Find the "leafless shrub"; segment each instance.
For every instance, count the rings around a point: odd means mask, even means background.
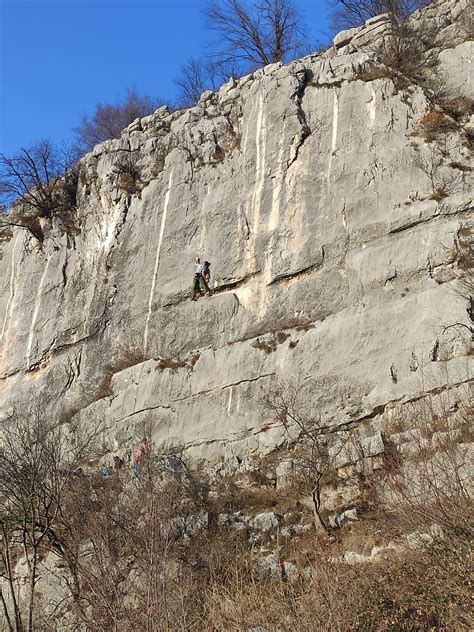
[[[197,602],[196,572],[204,570],[199,556],[182,539],[184,525],[193,525],[193,516],[206,506],[207,488],[193,474],[179,455],[155,451],[150,446],[150,451],[134,475],[129,469],[106,479],[88,478],[87,485],[92,486],[90,491],[73,497],[69,506],[69,550],[73,552],[77,591],[74,597],[78,618],[85,624],[109,630],[158,629],[170,629],[175,626],[176,620],[195,619],[199,611],[195,609]]]
[[[79,467],[85,458],[93,452],[95,433],[81,434],[77,428],[56,427],[43,416],[40,403],[25,411],[14,411],[1,427],[0,454],[0,496],[3,502],[0,517],[2,537],[2,546],[0,575],[6,582],[7,590],[1,594],[1,601],[8,629],[12,632],[32,631],[35,627],[37,611],[36,596],[41,557],[48,551],[63,551],[63,543],[60,534],[63,522],[62,507],[66,495],[81,475]],[[27,567],[27,588],[26,593],[20,592],[14,564],[21,556]]]
[[[142,118],[152,113],[165,103],[161,100],[139,94],[136,90],[128,90],[127,95],[123,100],[116,104],[97,104],[93,116],[84,115],[78,127],[74,128],[77,139],[77,151],[80,156],[92,150],[94,146],[109,139],[120,138],[122,131],[137,118]]]
[[[457,122],[459,122],[474,114],[474,99],[464,96],[460,96],[452,99],[442,99],[438,104],[441,109]]]
[[[415,11],[430,4],[431,0],[332,0],[333,8],[332,18],[333,26],[336,31],[359,26],[369,19],[377,15],[388,13],[395,17],[398,21],[403,22]]]
[[[462,184],[462,172],[449,170],[445,167],[443,154],[434,142],[418,148],[417,146],[414,162],[415,166],[423,172],[428,179],[431,187],[431,198],[439,202],[444,198],[457,191]]]
[[[135,158],[130,156],[114,165],[113,171],[110,177],[118,189],[130,195],[140,194],[141,191],[145,185],[142,179],[141,169],[139,167]]]
[[[213,507],[205,477],[189,468],[181,453],[157,450],[148,439],[149,451],[137,471],[124,468],[105,478],[89,470],[77,478],[70,473],[61,500],[60,519],[53,527],[56,552],[66,563],[71,594],[70,626],[126,632],[135,630],[192,629],[232,630],[253,628],[336,631],[357,630],[470,630],[473,622],[469,607],[470,543],[473,534],[471,497],[466,495],[463,444],[472,440],[472,407],[438,399],[414,404],[410,413],[396,420],[389,433],[417,430],[416,450],[406,455],[396,449],[400,442],[393,440],[394,451],[387,455],[384,473],[371,488],[380,504],[373,503],[368,520],[340,530],[332,540],[310,532],[288,543],[272,542],[278,572],[272,576],[261,572],[258,559],[265,553],[253,551],[246,539],[235,532],[217,528],[210,519]],[[325,439],[319,437],[331,431],[308,409],[303,415],[301,388],[285,388],[273,398],[270,412],[287,425],[292,437],[301,438],[300,453],[310,457],[311,450],[326,459]],[[398,546],[376,560],[351,566],[344,561],[344,554],[357,538],[365,542],[391,540]],[[255,480],[260,486],[242,504],[241,489],[234,488],[234,499],[225,509],[251,506],[257,510],[277,496],[261,477]],[[443,532],[410,549],[404,535],[424,532],[435,523]],[[50,620],[51,629],[61,629],[62,620]],[[291,569],[284,565],[287,559],[293,564]],[[418,485],[427,476],[425,486]]]
[[[466,311],[469,321],[468,323],[460,322],[448,323],[443,328],[443,332],[453,329],[463,335],[467,334],[472,341],[474,338],[474,255],[473,251],[474,231],[472,225],[466,223],[460,227],[457,233],[453,248],[447,249],[447,253],[455,264],[453,268],[456,278],[456,283],[451,287],[457,297],[465,301]]]
[[[380,503],[386,510],[399,534],[413,531],[414,524],[418,529],[427,530],[435,524],[449,531],[463,528],[472,518],[472,499],[467,445],[474,440],[473,428],[474,408],[467,401],[456,405],[454,411],[448,394],[441,394],[435,397],[428,396],[406,407],[402,427],[409,442],[400,444],[399,452],[385,456],[387,474],[380,489]]]
[[[431,52],[435,45],[437,33],[429,23],[418,21],[416,28],[405,19],[393,18],[391,24],[389,32],[375,45],[374,49],[383,65],[390,69],[395,88],[401,90],[407,88],[414,83],[430,90],[430,95],[435,91],[442,91],[444,87],[441,80],[436,78],[436,67],[438,63],[438,57]]]
[[[212,52],[214,59],[219,63],[235,63],[251,69],[277,62],[289,60],[299,55],[304,48],[304,29],[302,17],[291,0],[254,0],[247,5],[240,0],[224,0],[220,2],[210,2],[204,11],[208,28],[215,36]]]
[[[252,345],[253,347],[258,349],[262,351],[267,355],[277,350],[277,344],[276,340],[272,338],[267,340],[261,340],[258,338]]]
[[[429,143],[430,143],[439,138],[442,133],[444,133],[451,128],[449,122],[442,113],[435,111],[431,111],[423,116],[418,123],[416,128],[415,133],[421,137]]]
[[[202,94],[206,91],[216,92],[220,86],[232,77],[237,78],[242,74],[240,69],[237,64],[231,61],[227,62],[219,61],[207,58],[190,58],[181,66],[179,76],[175,79],[175,83],[178,88],[178,107],[183,108],[192,107],[197,104]]]
[[[43,233],[39,219],[57,218],[62,221],[65,229],[72,226],[72,216],[75,208],[78,178],[77,170],[73,168],[73,157],[68,149],[59,150],[47,141],[42,141],[29,148],[22,148],[17,155],[10,157],[0,154],[0,200],[10,211],[0,213],[0,227],[18,227],[27,230],[39,241],[43,241]]]
[[[281,424],[285,429],[292,443],[300,445],[303,449],[299,459],[300,463],[310,487],[315,525],[324,532],[329,533],[329,528],[324,519],[321,510],[321,488],[330,473],[332,466],[329,456],[329,449],[332,437],[339,428],[326,425],[306,402],[304,396],[305,388],[301,385],[287,383],[280,386],[263,399],[264,413],[270,414],[274,422]],[[346,436],[339,444],[339,451],[343,449],[348,440]],[[309,389],[309,384],[304,386]]]

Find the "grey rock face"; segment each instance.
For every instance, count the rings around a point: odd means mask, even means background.
[[[452,163],[467,159],[461,128],[450,130],[447,155],[436,158],[438,175],[451,183],[447,197],[433,200],[428,144],[416,135],[420,119],[430,111],[430,97],[417,85],[399,89],[390,77],[362,80],[381,65],[374,50],[362,46],[327,55],[314,55],[285,66],[277,64],[225,85],[217,94],[204,94],[198,107],[171,113],[165,107],[129,126],[120,139],[103,142],[81,161],[76,230],[66,235],[59,222],[44,223],[45,240],[41,247],[26,231],[14,230],[12,239],[0,243],[2,274],[0,278],[0,412],[6,417],[13,408],[39,400],[47,413],[68,421],[73,415],[85,427],[103,426],[103,450],[125,450],[149,430],[156,445],[182,447],[188,455],[217,463],[223,458],[267,453],[288,442],[286,432],[263,412],[261,400],[284,380],[310,381],[309,402],[326,423],[356,425],[377,417],[392,401],[404,402],[421,391],[420,370],[413,370],[413,353],[434,390],[469,378],[469,341],[447,323],[468,323],[465,302],[455,290],[458,280],[455,256],[461,230],[468,230],[473,205],[469,171],[461,169],[454,180]],[[213,296],[189,301],[196,254],[211,261]],[[122,190],[115,167],[131,159],[141,175],[134,194]],[[375,431],[359,441],[364,456],[379,454],[381,436]],[[464,50],[462,43],[444,53],[443,63],[453,69]]]
[[[252,522],[252,527],[258,531],[263,532],[269,531],[278,527],[281,521],[281,516],[273,512],[264,512],[256,515]]]
[[[357,508],[351,508],[340,512],[335,516],[334,522],[337,527],[341,527],[346,524],[357,521],[358,519]]]

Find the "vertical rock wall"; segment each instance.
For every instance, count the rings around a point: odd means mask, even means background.
[[[470,339],[456,322],[470,327],[466,300],[460,291],[460,253],[468,251],[472,240],[472,195],[466,121],[454,122],[443,140],[446,150],[436,173],[450,184],[445,198],[433,199],[430,146],[419,134],[419,122],[432,108],[432,95],[418,85],[403,82],[381,62],[373,23],[337,37],[333,50],[283,66],[275,65],[223,86],[217,94],[205,93],[197,107],[171,114],[164,108],[127,128],[120,139],[101,144],[81,161],[76,230],[65,232],[58,222],[44,226],[45,240],[41,247],[26,231],[17,230],[0,244],[1,412],[6,417],[14,407],[39,399],[46,410],[65,419],[77,414],[83,424],[106,423],[105,446],[127,446],[147,423],[158,442],[182,445],[197,456],[213,459],[225,455],[269,451],[285,440],[281,430],[265,419],[259,402],[264,394],[287,379],[305,384],[308,401],[329,423],[354,423],[383,415],[392,405],[417,397],[421,392],[467,382],[472,375]],[[458,3],[438,2],[426,16],[438,25],[440,46],[438,71],[452,97],[471,92],[469,68],[461,64],[471,44],[460,35]],[[212,261],[214,296],[189,302],[195,255]],[[116,166],[131,161],[141,171],[139,192],[123,192]]]

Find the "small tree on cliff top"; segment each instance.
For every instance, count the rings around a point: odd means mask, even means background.
[[[431,0],[332,0],[333,7],[333,13],[332,18],[333,26],[336,31],[359,26],[367,20],[380,14],[389,13],[400,21],[405,21],[413,12],[430,4]]]
[[[83,154],[92,150],[94,146],[109,139],[120,138],[122,130],[136,119],[146,116],[152,113],[164,103],[162,100],[139,94],[136,90],[128,90],[126,98],[116,104],[104,103],[98,103],[92,116],[83,115],[79,126],[74,129],[78,143],[78,153]]]
[[[41,242],[43,237],[39,218],[50,219],[54,216],[60,216],[63,222],[67,221],[75,207],[77,187],[77,171],[73,168],[74,162],[73,153],[69,146],[56,147],[45,139],[30,147],[21,149],[16,155],[8,156],[0,153],[0,233],[2,228],[17,227],[26,229]]]
[[[247,67],[258,67],[281,61],[286,61],[299,55],[304,47],[304,38],[305,30],[302,17],[292,0],[254,0],[250,3],[239,0],[211,1],[204,11],[207,28],[216,36],[212,44],[212,56],[220,63],[236,62]]]

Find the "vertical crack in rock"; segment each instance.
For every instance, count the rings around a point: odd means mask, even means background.
[[[62,276],[63,288],[65,288],[67,283],[67,274],[68,258],[68,254],[66,250],[65,252],[65,256],[63,264],[61,270]]]
[[[298,159],[299,153],[306,140],[311,135],[311,130],[306,118],[306,114],[302,105],[303,100],[306,89],[313,76],[312,70],[306,68],[296,72],[296,77],[299,83],[298,87],[291,97],[291,100],[295,103],[297,110],[297,117],[301,127],[298,140],[294,151],[294,155],[287,164],[288,168]]]

